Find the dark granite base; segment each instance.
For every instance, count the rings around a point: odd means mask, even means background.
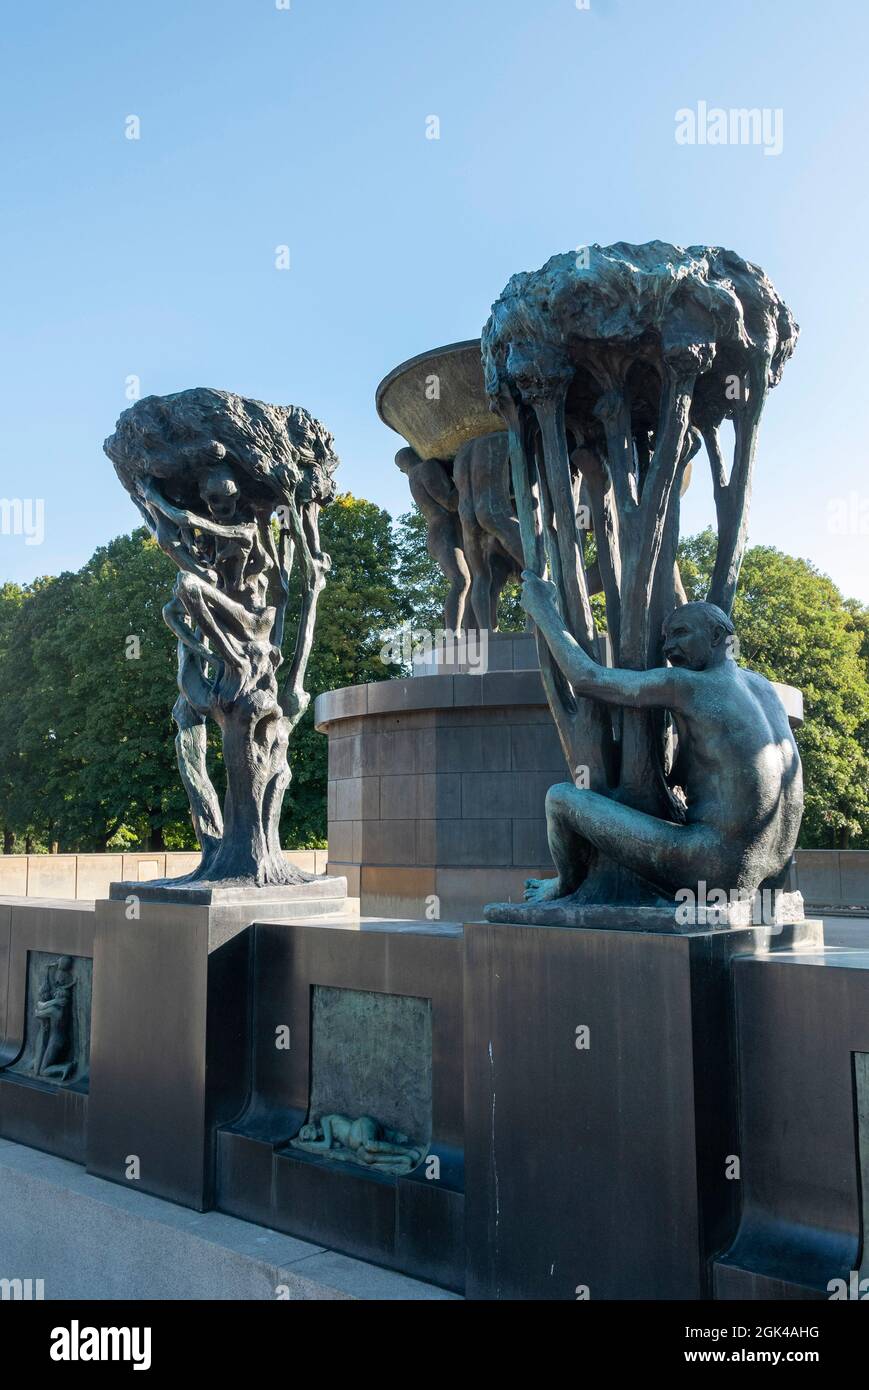
[[[454,1289],[463,1288],[465,1260],[464,1244],[462,930],[453,924],[362,922],[357,930],[309,925],[259,924],[254,928],[251,1039],[251,1089],[245,1113],[219,1133],[216,1202],[221,1210]],[[397,1124],[425,1147],[426,1159],[412,1172],[399,1177],[300,1152],[288,1145],[313,1109],[318,1113],[335,1108],[351,1114],[374,1113],[379,1120]],[[354,994],[360,999],[358,1036],[351,1055],[317,1043],[314,999],[317,988]],[[399,1011],[385,1010],[382,1037],[376,1031],[380,1012],[364,1003],[374,993],[430,1006],[430,1043],[419,1042],[418,1028],[401,1035]],[[289,1049],[275,1048],[275,1029],[289,1028]]]
[[[140,901],[136,918],[128,919],[126,903],[108,900],[97,903],[95,941],[91,1091],[87,1149],[87,1170],[97,1175],[203,1211],[213,1203],[213,1130],[241,1109],[247,1091],[247,1027],[250,911],[239,905],[220,907]]]
[[[712,1296],[708,1262],[731,1238],[739,1216],[739,1185],[726,1176],[728,1155],[739,1154],[731,984],[733,957],[765,948],[784,949],[796,938],[811,944],[821,941],[820,922],[785,929],[772,941],[753,929],[676,934],[474,923],[465,928],[465,1028],[467,1297],[489,1299],[576,1299],[584,1289],[592,1299],[704,1299]],[[772,967],[774,954],[752,964],[759,973]]]

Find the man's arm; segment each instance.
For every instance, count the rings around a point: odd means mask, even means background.
[[[664,707],[675,710],[686,710],[692,700],[692,679],[684,670],[666,667],[643,671],[607,668],[591,659],[566,629],[557,607],[555,586],[524,570],[521,603],[542,633],[555,661],[577,694],[589,696],[613,704],[642,707]]]
[[[236,539],[240,540],[249,538],[256,529],[254,523],[239,523],[235,525],[223,525],[214,521],[210,518],[201,516],[186,509],[176,507],[163,496],[152,479],[148,478],[141,484],[144,497],[154,508],[180,527],[194,528],[223,539]]]
[[[423,485],[434,500],[447,511],[457,512],[459,503],[458,492],[444,463],[438,460],[427,460],[419,467],[425,470],[421,475]]]

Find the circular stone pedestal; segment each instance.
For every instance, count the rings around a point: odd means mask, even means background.
[[[525,878],[551,872],[543,813],[546,790],[568,773],[543,691],[532,637],[494,636],[490,638],[486,674],[441,673],[351,687],[323,694],[316,700],[315,725],[329,738],[328,827],[328,873],[347,877],[348,895],[361,897],[361,914],[436,920],[479,919],[485,902],[522,898]]]
[[[522,900],[526,878],[552,875],[543,808],[547,789],[569,775],[543,690],[533,636],[489,634],[484,675],[441,662],[441,672],[344,688],[317,697],[315,726],[329,738],[328,809],[328,874],[346,876],[348,896],[361,898],[361,915],[437,920],[478,920],[486,903]],[[801,693],[789,687],[777,687],[793,725],[802,721]]]

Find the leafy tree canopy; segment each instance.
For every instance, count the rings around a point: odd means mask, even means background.
[[[142,529],[100,548],[79,572],[39,579],[27,586],[0,584],[0,823],[4,850],[51,847],[82,851],[133,846],[195,848],[195,841],[174,757],[175,643],[161,616],[175,578],[174,567]],[[869,609],[840,595],[834,584],[807,563],[765,546],[746,553],[734,611],[741,660],[769,677],[797,686],[804,694],[806,722],[797,735],[805,768],[806,810],[801,842],[804,847],[869,844]],[[323,547],[333,557],[330,579],[321,597],[317,633],[307,680],[312,693],[403,674],[380,660],[384,635],[405,624],[432,632],[442,625],[443,579],[426,551],[424,522],[415,509],[393,523],[388,512],[345,493],[322,513]],[[281,825],[284,845],[322,845],[326,834],[327,741],[313,729],[313,701],[291,743],[292,780]],[[679,560],[689,597],[704,597],[714,561],[714,535],[711,529],[682,543]],[[515,584],[502,596],[501,630],[522,630],[525,624]],[[215,731],[211,751],[215,781],[222,793],[219,741]],[[287,621],[287,660],[295,633],[292,606]]]

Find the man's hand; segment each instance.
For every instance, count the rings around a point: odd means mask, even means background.
[[[558,607],[558,594],[555,585],[541,578],[528,569],[522,572],[523,583],[520,598],[521,605],[538,626],[542,626],[546,618],[554,616],[561,622]]]

